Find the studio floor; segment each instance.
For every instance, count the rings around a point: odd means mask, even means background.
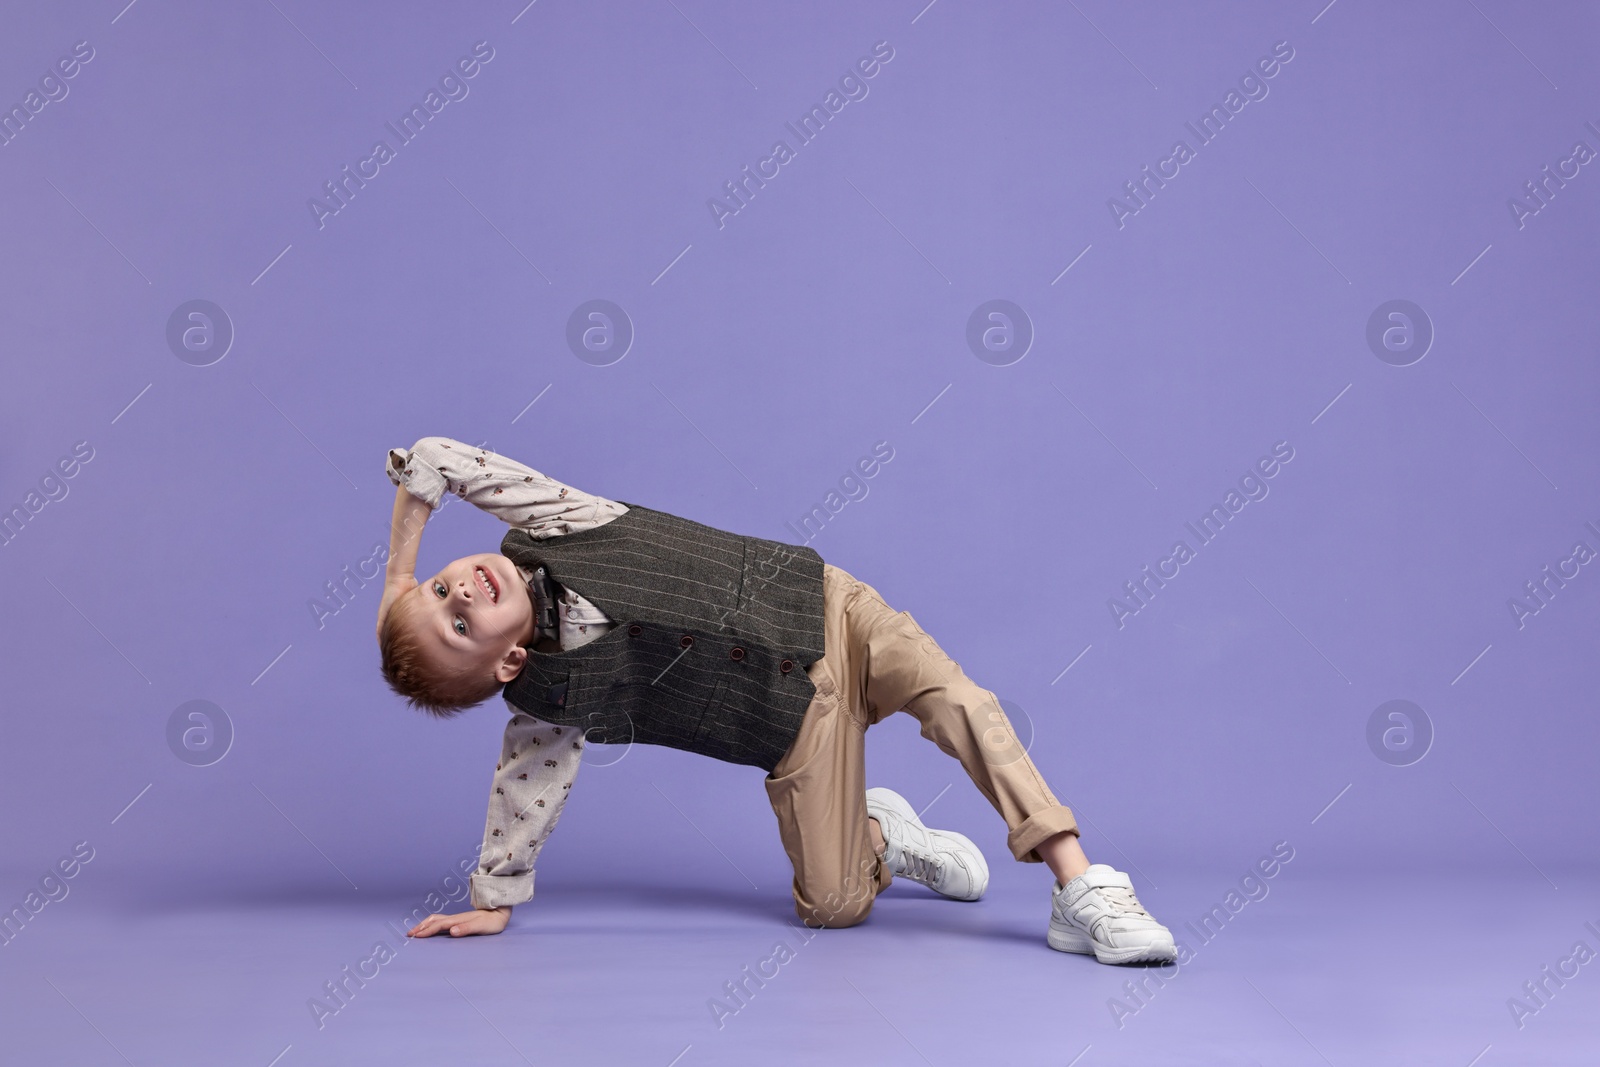
[[[652,883],[545,886],[502,936],[405,941],[395,929],[414,901],[365,893],[359,905],[311,895],[248,893],[217,907],[109,904],[75,897],[45,907],[1,954],[6,1063],[74,1065],[637,1064],[653,1067],[764,1063],[1148,1065],[1425,1065],[1491,1067],[1600,1063],[1600,968],[1577,944],[1600,949],[1600,879],[1564,874],[1547,884],[1527,869],[1479,877],[1403,877],[1373,867],[1341,879],[1280,876],[1265,897],[1226,911],[1229,879],[1197,876],[1141,887],[1142,898],[1194,953],[1177,971],[1105,966],[1045,947],[1048,880],[1009,870],[979,903],[948,902],[909,882],[890,886],[865,924],[849,930],[808,932],[795,925],[785,894],[771,885],[736,892]],[[1536,1001],[1525,982],[1544,983]]]

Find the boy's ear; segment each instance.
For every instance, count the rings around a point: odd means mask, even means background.
[[[517,677],[520,673],[527,660],[527,650],[519,644],[511,649],[496,668],[494,674],[497,680],[503,684],[508,683]]]

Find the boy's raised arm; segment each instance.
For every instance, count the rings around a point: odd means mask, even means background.
[[[445,493],[457,491],[442,470],[442,457],[454,452],[466,457],[473,451],[471,447],[447,438],[429,437],[420,440],[410,449],[389,449],[385,472],[396,488],[383,593],[377,615],[377,632],[381,639],[384,621],[394,600],[417,585],[415,570],[422,531],[432,511],[441,506]]]
[[[377,618],[377,632],[381,635],[385,618],[394,599],[417,585],[415,569],[422,531],[432,510],[427,502],[413,495],[402,485],[397,488],[391,520],[390,540],[383,591]]]

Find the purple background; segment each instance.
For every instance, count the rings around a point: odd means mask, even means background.
[[[983,1046],[966,1013],[1015,1041],[1015,1062],[1147,1062],[1350,1062],[1426,1051],[1442,1063],[1568,1062],[1600,987],[1586,971],[1519,1031],[1504,1003],[1595,921],[1596,569],[1587,565],[1520,629],[1507,601],[1599,527],[1594,167],[1586,166],[1520,229],[1506,203],[1581,140],[1600,150],[1595,8],[1587,4],[1387,3],[1006,5],[637,3],[238,5],[115,0],[9,12],[0,39],[0,105],[16,103],[80,39],[95,55],[0,153],[8,410],[0,508],[17,506],[76,441],[95,455],[0,551],[7,588],[4,907],[78,840],[96,857],[0,956],[13,1044],[32,1062],[252,1062],[312,1063],[415,1054],[441,1033],[485,1062],[696,1062],[743,1062],[776,1043],[921,1063]],[[900,929],[886,912],[825,946],[877,944],[876,1015],[816,962],[719,1031],[704,1004],[789,918],[788,871],[757,771],[641,746],[611,767],[587,766],[539,868],[540,895],[502,937],[404,952],[410,978],[375,987],[319,1032],[304,1000],[478,843],[504,709],[498,700],[448,724],[404,709],[376,673],[374,581],[320,626],[309,602],[387,536],[385,450],[433,433],[485,444],[585,490],[778,540],[881,440],[895,456],[809,543],[919,620],[974,678],[1007,700],[1045,776],[1079,815],[1089,855],[1130,870],[1150,910],[1171,925],[1202,912],[1278,840],[1297,851],[1258,920],[1209,957],[1255,984],[1161,993],[1165,1021],[1118,1030],[1104,1003],[1130,975],[1043,949],[1047,876],[1008,861],[1003,826],[958,769],[899,716],[869,734],[869,775],[985,847],[995,900],[965,910],[905,891]],[[1295,450],[1269,487],[1120,630],[1107,604],[1280,440]],[[481,40],[495,57],[320,230],[306,203]],[[895,55],[812,143],[720,228],[707,204],[881,40]],[[1282,40],[1295,54],[1217,138],[1120,228],[1107,205]],[[197,769],[168,750],[168,716],[194,698],[223,707],[237,733],[224,760]],[[637,333],[625,359],[594,367],[567,348],[568,315],[595,297],[621,305]],[[1392,298],[1420,304],[1437,334],[1420,362],[1394,367],[1367,347],[1367,318]],[[237,335],[224,359],[197,368],[168,348],[167,318],[192,298],[223,307]],[[1368,717],[1394,698],[1419,704],[1437,736],[1421,762],[1393,767],[1368,748]],[[1037,336],[1019,362],[991,366],[964,339],[973,309],[996,297],[1021,306]],[[458,503],[430,524],[421,566],[497,546],[500,526]],[[1006,936],[945,945],[938,923],[1003,914]],[[540,1003],[515,1055],[490,1030]]]

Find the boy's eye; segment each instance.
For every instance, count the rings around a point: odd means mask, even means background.
[[[443,599],[448,595],[444,584],[436,581],[433,585],[433,590],[438,597]]]
[[[453,623],[453,627],[457,633],[464,636],[466,633],[466,624],[460,617],[456,617]]]

